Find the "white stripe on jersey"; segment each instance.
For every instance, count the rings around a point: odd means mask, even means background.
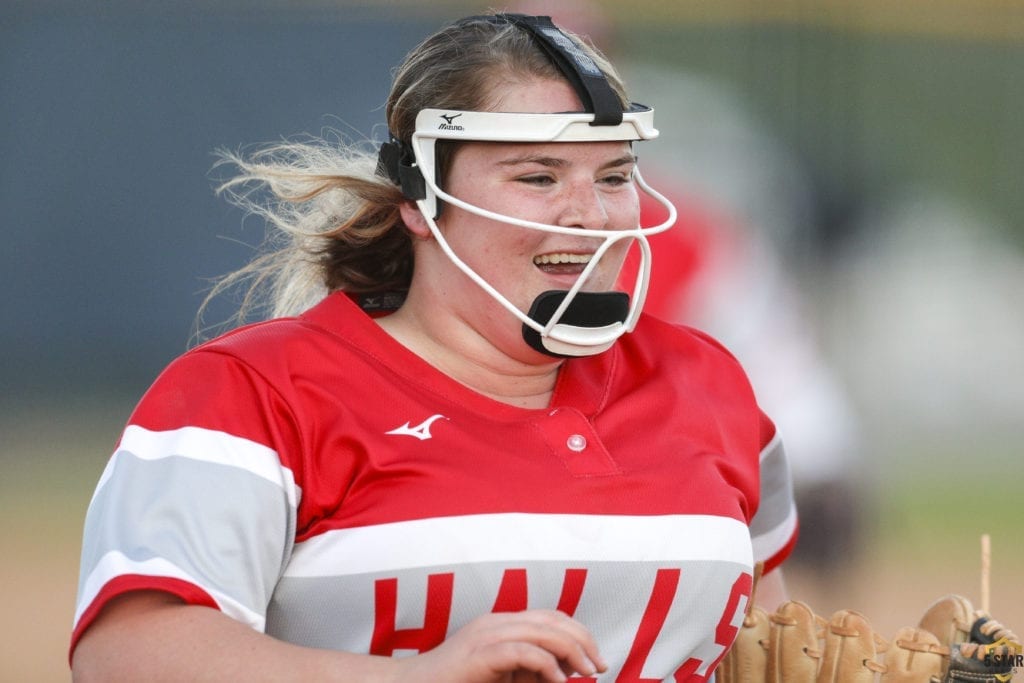
[[[777,429],[769,443],[764,446],[760,452],[759,457],[759,462],[763,462],[773,451],[781,446],[782,440],[779,432]]]
[[[152,431],[137,425],[130,425],[125,428],[120,444],[102,474],[93,497],[99,492],[112,475],[117,459],[123,451],[143,460],[154,460],[176,456],[243,469],[272,483],[283,488],[290,505],[295,508],[299,496],[292,471],[281,464],[277,453],[272,449],[256,442],[219,431],[195,427],[185,427],[168,431]]]
[[[766,559],[771,557],[787,544],[792,537],[796,530],[798,517],[795,505],[791,504],[788,514],[783,522],[767,532],[753,537],[752,541],[754,556],[761,559]]]
[[[502,513],[432,518],[329,531],[297,544],[284,576],[313,578],[390,571],[419,567],[509,561],[523,564],[535,561],[607,562],[669,562],[698,561],[735,562],[752,568],[749,531],[744,523],[732,518],[707,515],[670,515],[650,516]]]
[[[86,579],[81,590],[73,623],[78,623],[85,609],[89,606],[106,583],[116,577],[130,574],[165,577],[178,579],[201,587],[214,598],[223,612],[261,632],[265,631],[265,617],[253,611],[234,599],[221,592],[211,589],[176,565],[162,558],[153,558],[142,561],[133,560],[119,551],[111,551],[104,555]]]

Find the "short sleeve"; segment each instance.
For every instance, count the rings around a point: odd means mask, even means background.
[[[301,492],[288,461],[300,447],[287,406],[258,374],[230,355],[196,350],[177,360],[161,374],[137,407],[99,481],[86,516],[72,649],[106,603],[118,595],[137,590],[158,590],[176,595],[187,603],[213,607],[257,630],[264,630],[266,607],[294,543],[297,508]]]
[[[769,419],[762,415],[761,437],[762,447],[759,458],[760,480],[760,493],[759,504],[750,526],[755,562],[764,562],[764,572],[769,571],[780,565],[791,552],[796,543],[798,532],[798,520],[790,471],[781,437]]]

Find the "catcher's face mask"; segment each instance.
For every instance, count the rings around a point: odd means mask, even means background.
[[[557,357],[592,355],[608,349],[619,336],[634,329],[645,299],[650,275],[651,254],[647,236],[667,229],[675,222],[676,208],[662,195],[651,188],[634,168],[634,182],[666,208],[669,216],[660,225],[624,230],[600,230],[559,226],[514,218],[473,205],[447,193],[440,186],[436,158],[437,140],[517,142],[584,142],[648,140],[657,137],[651,108],[633,103],[625,112],[604,75],[592,60],[546,18],[520,15],[498,15],[487,19],[512,23],[530,31],[574,87],[588,111],[564,113],[516,113],[423,109],[416,116],[415,130],[409,143],[393,140],[381,146],[379,170],[401,186],[404,193],[416,203],[439,246],[453,263],[523,324],[523,337],[533,349]],[[470,267],[451,248],[435,222],[439,214],[439,199],[478,216],[530,229],[600,239],[600,245],[570,290],[548,290],[537,297],[528,312],[521,311]],[[626,292],[586,292],[580,291],[602,258],[617,241],[636,239],[640,249],[640,265],[631,298]]]

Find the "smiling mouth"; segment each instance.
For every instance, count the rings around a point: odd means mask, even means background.
[[[562,253],[553,253],[536,256],[533,261],[536,266],[544,268],[546,266],[573,266],[580,265],[584,266],[591,261],[592,255],[588,254]]]
[[[587,265],[592,259],[592,254],[556,252],[536,256],[533,260],[535,266],[549,276],[577,276],[583,272]]]

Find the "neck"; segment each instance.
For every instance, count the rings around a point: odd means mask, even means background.
[[[412,307],[404,307],[390,316],[377,319],[380,326],[395,339],[446,375],[473,390],[492,399],[518,407],[539,409],[549,405],[561,363],[559,359],[542,357],[528,348],[528,354],[536,354],[537,358],[515,358],[503,352],[466,325],[431,322],[416,315]]]

